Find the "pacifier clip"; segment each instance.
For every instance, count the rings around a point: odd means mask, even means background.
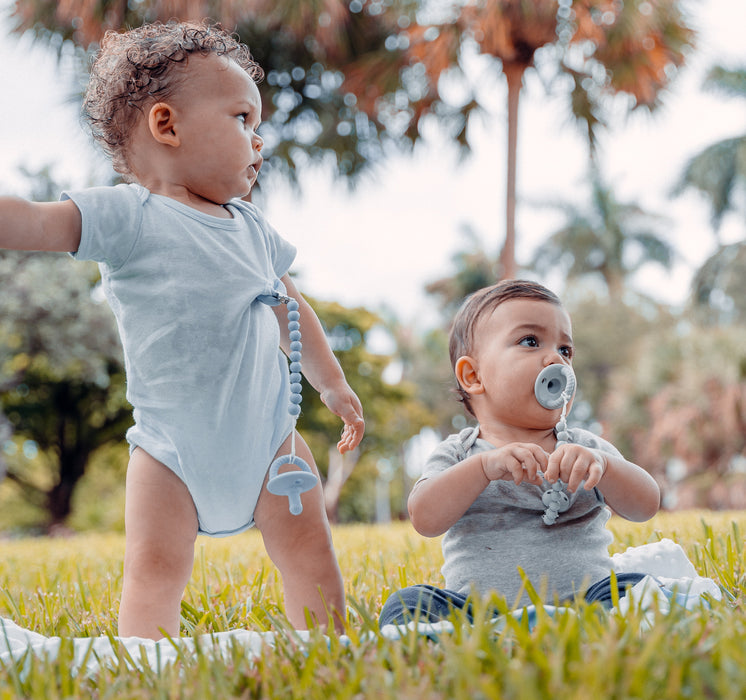
[[[570,441],[570,435],[567,429],[566,417],[568,405],[576,389],[576,380],[573,370],[567,365],[553,364],[544,368],[539,374],[535,382],[534,390],[537,401],[545,408],[552,410],[562,406],[561,416],[555,427],[557,440],[555,448]],[[555,523],[560,513],[570,509],[570,499],[564,488],[563,482],[559,480],[544,491],[541,502],[547,507],[541,519],[547,526]]]
[[[301,411],[301,369],[302,349],[299,306],[298,302],[291,297],[275,292],[276,293],[258,296],[259,300],[271,306],[276,306],[283,302],[287,307],[288,333],[290,342],[288,358],[290,362],[289,367],[290,394],[288,412],[292,418],[291,445],[290,454],[281,456],[274,460],[269,470],[267,488],[270,493],[288,497],[290,514],[300,515],[303,509],[301,494],[312,489],[318,482],[318,478],[312,471],[306,461],[296,455],[296,424]],[[291,465],[298,468],[280,473],[279,468],[286,465]]]

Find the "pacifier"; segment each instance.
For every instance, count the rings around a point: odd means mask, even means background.
[[[576,380],[573,370],[570,366],[561,364],[551,364],[544,368],[536,378],[534,390],[537,401],[546,409],[556,409],[569,402],[575,392]]]
[[[277,458],[270,467],[267,488],[270,493],[282,496],[287,496],[289,500],[289,509],[292,515],[299,515],[303,509],[301,498],[301,494],[312,489],[318,481],[306,461],[295,455],[288,455]],[[297,466],[299,469],[279,473],[279,467],[287,464]]]

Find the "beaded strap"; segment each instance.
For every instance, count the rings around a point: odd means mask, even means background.
[[[289,509],[292,515],[299,515],[303,510],[301,494],[313,488],[319,480],[305,460],[296,455],[296,423],[301,411],[301,368],[302,350],[299,305],[295,299],[278,293],[269,295],[261,295],[258,300],[273,306],[283,303],[287,305],[288,332],[290,343],[288,356],[290,363],[289,368],[290,394],[288,412],[293,419],[290,454],[279,457],[270,466],[267,485],[267,490],[276,495],[287,496],[289,500]],[[297,469],[279,473],[279,468],[284,465],[294,465]]]
[[[556,447],[569,442],[570,438],[566,423],[567,407],[574,394],[576,386],[575,376],[570,366],[558,364],[552,364],[543,369],[537,377],[534,389],[537,400],[543,407],[552,410],[562,406],[561,416],[555,427],[557,439]],[[548,487],[542,495],[542,503],[547,507],[541,519],[547,526],[555,523],[560,513],[570,509],[570,499],[561,480],[550,485],[545,481]]]

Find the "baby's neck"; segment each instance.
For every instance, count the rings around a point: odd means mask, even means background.
[[[524,443],[537,444],[547,452],[552,452],[556,444],[556,439],[553,427],[537,429],[523,428],[516,426],[485,424],[480,423],[478,436],[496,447],[514,443]]]
[[[154,182],[149,185],[147,181],[139,183],[153,194],[164,196],[179,202],[191,208],[214,217],[228,219],[234,218],[231,213],[227,208],[225,204],[220,204],[196,195],[183,186],[176,186],[165,183],[158,183]]]

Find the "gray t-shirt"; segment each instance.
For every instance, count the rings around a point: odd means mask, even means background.
[[[445,578],[445,588],[467,595],[473,588],[480,593],[495,591],[504,596],[508,604],[515,604],[522,584],[519,566],[538,592],[546,591],[542,599],[552,602],[556,593],[560,600],[567,600],[610,573],[612,563],[607,549],[613,538],[605,526],[611,514],[598,490],[585,491],[581,486],[570,498],[570,509],[562,513],[553,525],[545,525],[542,519],[545,508],[541,498],[545,488],[531,484],[515,485],[513,481],[498,480],[490,483],[464,514],[446,533],[442,542],[444,561],[442,572]],[[450,436],[437,447],[426,463],[421,479],[427,479],[475,454],[496,448],[479,436],[479,428],[470,427]],[[619,452],[608,442],[585,430],[572,427],[570,441],[599,449],[618,456]],[[530,602],[524,592],[519,603],[524,606]]]
[[[127,397],[134,408],[135,425],[126,434],[131,446],[139,446],[174,471],[188,487],[197,508],[201,533],[227,535],[249,527],[265,475],[277,450],[290,431],[288,363],[279,347],[280,331],[274,311],[256,297],[284,288],[279,278],[288,271],[296,250],[273,230],[255,206],[237,199],[227,204],[230,220],[207,215],[170,198],[153,194],[139,185],[120,185],[65,193],[82,211],[82,237],[75,258],[98,261],[105,295],[115,315],[123,346],[127,377]]]

